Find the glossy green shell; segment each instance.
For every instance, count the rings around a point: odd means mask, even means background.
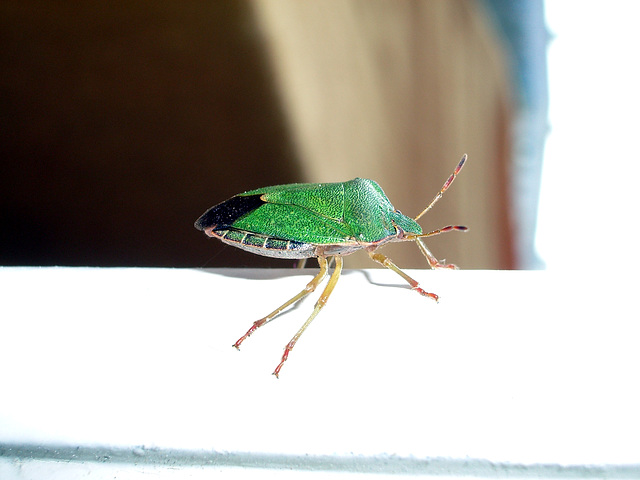
[[[346,182],[334,183],[293,184],[265,187],[243,193],[237,196],[251,196],[258,195],[265,203],[235,220],[229,227],[265,236],[305,243],[320,245],[338,244],[348,242],[375,243],[397,235],[397,227],[408,233],[421,234],[422,230],[418,223],[395,210],[393,206],[377,183],[372,180],[357,178]]]

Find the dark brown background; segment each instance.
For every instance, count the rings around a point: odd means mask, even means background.
[[[308,164],[320,158],[320,170],[338,181],[357,175],[376,179],[401,211],[414,216],[427,204],[465,151],[471,162],[426,223],[429,230],[450,223],[468,223],[471,233],[432,239],[434,253],[467,268],[507,268],[514,267],[508,193],[510,107],[508,79],[494,58],[500,58],[500,49],[492,47],[491,25],[473,2],[397,2],[403,6],[394,13],[396,2],[341,2],[352,9],[332,19],[338,9],[318,3],[226,1],[208,2],[28,2],[1,2],[0,105],[0,265],[285,266],[289,263],[254,256],[206,238],[192,224],[205,209],[239,192],[266,185],[299,181],[324,181]],[[370,82],[383,93],[373,97],[375,116],[358,103],[347,113],[334,113],[365,86],[350,80],[349,69],[365,56],[358,52],[344,66],[322,70],[323,62],[333,61],[338,51],[319,53],[329,39],[371,50],[370,62],[380,74]],[[312,112],[310,108],[297,108],[287,81],[306,58],[294,50],[301,44],[318,45],[318,74],[303,86],[353,85],[353,93],[337,99],[316,89],[301,94],[327,110],[307,121],[298,112]],[[341,145],[368,145],[378,153],[376,129],[357,138],[333,122],[365,126],[373,119],[388,122],[381,127],[393,140],[382,154],[340,153]],[[328,139],[312,146],[303,134],[323,115]],[[414,246],[404,246],[414,255],[397,262],[405,266],[426,267]],[[364,25],[362,37],[352,38],[353,28],[338,21],[347,18]],[[398,65],[406,52],[406,72]],[[373,20],[390,27],[371,28]],[[400,30],[387,44],[385,35]]]

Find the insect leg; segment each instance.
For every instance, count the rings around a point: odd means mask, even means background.
[[[369,256],[376,262],[400,275],[403,278],[409,283],[412,289],[423,295],[438,301],[438,295],[434,293],[427,292],[420,287],[418,282],[404,272],[392,262],[389,258],[382,254],[374,251],[369,251]]]
[[[458,269],[457,265],[451,264],[441,264],[438,260],[423,243],[420,238],[416,237],[415,236],[415,240],[420,250],[427,260],[429,264],[432,269]]]
[[[254,322],[250,329],[232,346],[239,350],[241,343],[253,333],[257,329],[270,321],[284,310],[315,290],[325,277],[328,270],[328,263],[326,259],[322,257],[318,257],[318,261],[320,266],[320,270],[316,276],[310,281],[302,291],[279,307],[268,315]]]
[[[406,235],[404,239],[407,240],[415,240],[421,252],[428,261],[431,268],[436,269],[444,268],[451,269],[457,269],[458,267],[452,264],[442,264],[437,259],[424,244],[421,240],[423,238],[433,236],[452,231],[458,231],[465,232],[469,229],[464,226],[454,225],[451,225],[435,230],[425,234],[413,235]]]
[[[290,352],[294,347],[296,343],[302,334],[324,306],[332,292],[340,276],[343,264],[343,260],[341,256],[335,256],[335,268],[322,294],[316,303],[313,312],[303,325],[286,346],[281,361],[273,373],[277,377]]]

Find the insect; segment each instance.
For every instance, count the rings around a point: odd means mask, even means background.
[[[424,244],[421,239],[452,231],[467,231],[467,226],[450,225],[424,234],[417,221],[432,208],[450,186],[463,167],[467,159],[466,153],[430,204],[415,219],[405,216],[393,206],[377,183],[371,180],[358,178],[341,183],[301,183],[266,187],[239,194],[207,210],[194,224],[197,229],[228,244],[259,255],[289,259],[318,258],[320,271],[303,290],[264,317],[254,322],[250,329],[232,345],[238,349],[243,342],[258,329],[272,320],[283,311],[315,290],[327,275],[331,258],[335,260],[334,270],[310,316],[285,347],[282,357],[273,374],[277,377],[299,338],[325,305],[341,274],[344,256],[362,249],[366,250],[371,259],[401,276],[419,294],[438,301],[438,295],[423,290],[416,281],[400,269],[387,257],[377,251],[382,245],[392,242],[414,241],[433,269],[456,269],[456,265],[440,263]]]

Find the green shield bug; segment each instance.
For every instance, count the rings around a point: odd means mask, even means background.
[[[238,349],[244,340],[287,308],[314,291],[327,275],[330,258],[335,259],[334,270],[311,315],[285,347],[284,354],[273,373],[277,378],[284,363],[301,335],[325,305],[337,282],[342,270],[344,256],[361,249],[366,250],[371,259],[401,276],[418,293],[437,301],[439,297],[422,289],[418,283],[377,250],[382,245],[392,242],[414,241],[433,269],[456,269],[456,265],[440,263],[424,244],[421,239],[451,231],[467,231],[465,226],[450,225],[424,234],[417,221],[432,208],[450,186],[467,161],[466,153],[431,202],[416,218],[407,217],[394,208],[378,184],[371,180],[358,178],[341,183],[307,183],[272,186],[241,193],[207,210],[194,224],[197,229],[230,245],[264,256],[292,259],[318,258],[320,271],[303,290],[266,316],[254,322],[250,328],[233,346]]]

